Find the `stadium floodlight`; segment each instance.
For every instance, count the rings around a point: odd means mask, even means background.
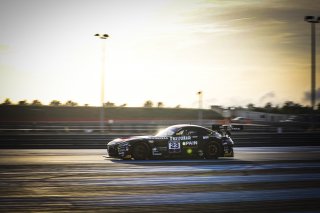
[[[102,39],[106,39],[110,36],[107,34],[96,34],[94,35]]]
[[[315,24],[320,22],[320,17],[310,16],[305,16],[304,20],[307,22],[311,24],[311,106],[313,110],[315,109],[316,95],[316,35]]]
[[[105,98],[104,100],[105,92],[105,54],[105,43],[103,40],[102,45],[102,53],[101,62],[102,60],[101,67],[101,101],[100,99],[101,103],[100,118],[100,128],[103,133],[104,131],[104,125],[105,119],[104,106]],[[108,38],[110,36],[107,34],[96,34],[93,36],[99,37],[99,38],[104,40]]]
[[[310,23],[319,23],[320,21],[320,17],[310,16],[305,16],[305,19],[304,20]]]

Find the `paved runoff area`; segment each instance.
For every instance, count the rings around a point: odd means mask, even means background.
[[[261,147],[235,148],[235,158],[221,158],[217,160],[166,160],[130,161],[108,158],[104,149],[0,149],[0,212],[49,212],[53,211],[68,212],[212,212],[320,212],[320,146],[303,147]]]

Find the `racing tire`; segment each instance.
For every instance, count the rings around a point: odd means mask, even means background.
[[[207,159],[218,159],[218,158],[221,154],[222,149],[220,144],[217,142],[210,142],[206,145],[205,149],[205,153],[204,151],[205,157]]]
[[[141,143],[140,143],[136,145],[135,145],[133,149],[133,158],[136,160],[146,160],[148,157],[148,150],[147,146]]]

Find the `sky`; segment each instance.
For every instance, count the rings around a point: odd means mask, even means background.
[[[245,106],[250,103],[260,107],[269,102],[275,105],[281,105],[286,101],[292,101],[305,105],[310,105],[311,72],[310,25],[303,20],[305,15],[320,15],[320,0],[166,0],[0,0],[0,103],[9,97],[12,102],[39,100],[44,104],[48,104],[53,100],[64,102],[71,100],[81,105],[88,104],[92,106],[101,105],[101,69],[105,72],[105,91],[104,100],[133,107],[142,106],[148,99],[155,103],[161,102],[167,107],[179,107],[196,108],[200,105],[198,92],[203,91],[203,108],[208,108],[212,105],[233,106]],[[93,36],[97,33],[108,34],[109,38],[105,40]],[[317,48],[320,49],[320,23],[317,29]],[[320,95],[319,68],[317,68],[317,87]],[[102,50],[105,44],[105,58]],[[316,58],[319,62],[319,52]]]

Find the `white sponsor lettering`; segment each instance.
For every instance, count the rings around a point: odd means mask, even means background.
[[[167,140],[169,138],[167,137],[153,137],[150,139],[159,140]]]
[[[182,145],[185,146],[195,146],[199,143],[196,141],[185,141],[187,142],[182,142]]]
[[[191,140],[191,136],[181,136],[179,137],[170,137],[171,142],[172,141],[183,140]]]

